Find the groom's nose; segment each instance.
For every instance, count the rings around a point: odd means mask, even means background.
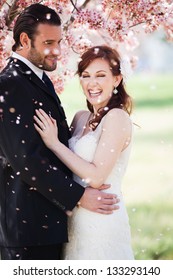
[[[52,54],[57,56],[58,57],[62,56],[61,55],[61,47],[59,46],[55,47],[52,49]]]

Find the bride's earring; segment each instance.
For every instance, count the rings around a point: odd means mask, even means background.
[[[118,92],[117,88],[115,87],[114,86],[113,93],[115,94],[119,93]]]

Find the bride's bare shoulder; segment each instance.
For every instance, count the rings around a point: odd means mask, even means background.
[[[111,128],[109,129],[116,128],[116,130],[119,126],[119,128],[122,127],[126,128],[126,132],[127,130],[131,131],[132,127],[132,122],[130,117],[128,113],[121,109],[117,108],[114,108],[110,110],[105,116],[104,124],[103,124],[105,129]]]

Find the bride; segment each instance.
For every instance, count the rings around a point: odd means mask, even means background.
[[[34,116],[35,124],[36,129],[49,149],[66,165],[71,169],[74,175],[74,180],[86,187],[91,186],[97,188],[104,183],[112,185],[109,191],[117,194],[120,199],[119,210],[109,215],[103,215],[86,210],[82,206],[82,199],[69,218],[69,243],[64,245],[63,258],[68,260],[77,259],[117,260],[134,259],[131,244],[131,237],[128,217],[121,191],[121,185],[128,161],[132,143],[132,122],[129,116],[132,108],[132,102],[124,87],[123,78],[121,71],[120,57],[117,51],[107,46],[97,46],[89,49],[82,55],[81,60],[78,65],[78,73],[83,91],[86,97],[89,110],[76,113],[71,126],[72,136],[69,142],[70,150],[60,142],[57,136],[58,130],[56,122],[53,118],[48,116],[42,109],[36,110],[36,116]]]

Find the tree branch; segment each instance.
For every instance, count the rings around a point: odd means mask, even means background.
[[[1,9],[5,3],[8,5],[8,3],[6,3],[6,0],[0,0],[0,11]]]
[[[85,8],[87,5],[91,0],[85,0],[85,2],[81,5],[80,9],[83,8]]]
[[[75,10],[77,10],[77,12],[79,12],[78,7],[77,9],[76,4],[74,4],[73,0],[70,0],[71,3]]]
[[[76,6],[73,1],[74,0],[70,0],[70,1],[77,12],[78,12],[87,6],[87,4],[92,0],[85,0],[85,1],[78,9]],[[75,19],[76,18],[72,15],[70,19],[64,24],[64,31],[67,31],[69,26],[71,25],[69,24],[72,24]]]
[[[18,7],[17,5],[17,1],[19,0],[14,0],[14,1],[10,7],[8,13],[6,17],[6,24],[8,27],[9,28],[11,24],[14,19],[19,13]]]

